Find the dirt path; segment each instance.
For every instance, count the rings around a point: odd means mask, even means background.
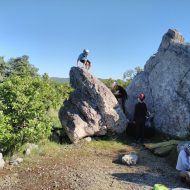
[[[4,170],[0,172],[0,189],[7,190],[49,190],[53,189],[60,190],[103,190],[115,190],[119,189],[124,190],[150,190],[155,183],[161,183],[166,185],[171,188],[178,187],[184,187],[184,186],[177,177],[176,171],[167,164],[164,158],[160,158],[153,155],[141,146],[131,147],[133,146],[122,145],[121,147],[110,149],[99,148],[96,144],[81,143],[77,145],[64,145],[60,148],[49,152],[47,154],[43,153],[37,155],[33,155],[30,159],[25,161],[18,166],[12,168],[8,167]],[[139,155],[139,161],[137,165],[131,167],[114,163],[113,162],[118,155],[132,151],[135,150]]]

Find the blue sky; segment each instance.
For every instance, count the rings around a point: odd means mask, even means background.
[[[68,77],[71,66],[76,65],[76,59],[85,47],[91,51],[89,57],[93,66],[91,71],[95,76],[103,78],[122,78],[124,72],[137,66],[143,67],[150,56],[157,51],[163,35],[170,28],[175,28],[185,37],[186,41],[190,41],[190,0],[0,0],[0,21],[1,25],[0,34],[0,56],[4,56],[6,60],[12,57],[16,57],[24,55],[29,55],[30,59],[30,63],[39,68],[39,71],[42,75],[45,71],[51,76],[64,77]]]

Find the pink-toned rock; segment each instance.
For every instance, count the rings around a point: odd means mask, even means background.
[[[67,134],[71,141],[75,143],[79,140],[87,136],[99,135],[103,135],[109,132],[121,133],[126,129],[127,119],[122,110],[116,99],[112,93],[101,81],[97,79],[87,71],[78,67],[72,67],[70,73],[70,82],[74,90],[70,96],[69,100],[65,101],[63,106],[60,108],[59,115],[60,120]]]

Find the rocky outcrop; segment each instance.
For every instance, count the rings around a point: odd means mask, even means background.
[[[174,136],[180,137],[184,137],[187,133],[187,127],[190,127],[190,44],[184,42],[184,39],[181,34],[174,30],[169,29],[167,33],[163,36],[162,41],[159,48],[157,53],[150,57],[150,58],[145,65],[144,71],[140,73],[135,77],[130,85],[126,88],[129,98],[127,104],[128,115],[130,119],[132,119],[134,110],[134,106],[137,100],[137,93],[144,92],[146,96],[146,102],[149,110],[154,113],[154,123],[156,128],[167,134]]]
[[[69,100],[64,102],[64,106],[60,108],[59,115],[60,120],[67,134],[71,141],[75,143],[80,139],[87,136],[99,135],[103,135],[110,131],[113,132],[120,133],[124,131],[127,123],[127,120],[123,112],[116,99],[108,88],[100,81],[94,77],[88,72],[78,67],[72,67],[70,71],[70,81],[71,85],[74,89],[70,96]]]

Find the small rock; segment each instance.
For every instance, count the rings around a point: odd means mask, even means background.
[[[122,162],[123,164],[132,165],[136,165],[136,164],[138,160],[138,155],[135,153],[131,153],[127,155],[124,155],[122,158]]]
[[[38,146],[38,145],[30,143],[28,143],[26,144],[26,148],[24,152],[24,153],[26,156],[30,155],[32,150],[40,148]]]
[[[10,165],[16,166],[22,162],[23,162],[23,158],[17,157],[19,158],[15,158],[15,156],[13,156],[11,160],[9,162]]]
[[[34,149],[38,149],[38,145],[31,143],[27,143],[26,146],[26,148],[28,148],[32,150]]]
[[[31,149],[29,148],[27,148],[25,152],[26,157],[27,156],[31,154]]]
[[[15,160],[11,160],[9,163],[10,165],[17,166],[18,164],[19,163]]]
[[[93,141],[92,140],[92,138],[91,137],[87,137],[83,139],[86,141],[89,142]]]
[[[23,163],[23,158],[17,158],[16,161],[20,164],[22,161]]]
[[[0,169],[3,169],[5,164],[5,161],[4,161],[2,153],[0,153]]]

